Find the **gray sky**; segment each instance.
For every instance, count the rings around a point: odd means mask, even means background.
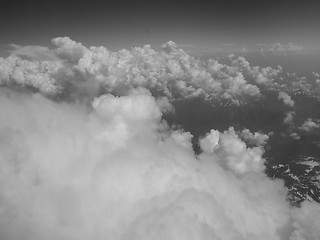
[[[162,43],[172,40],[188,49],[208,49],[218,47],[222,44],[248,45],[261,43],[292,42],[299,44],[318,44],[320,40],[320,15],[316,1],[307,3],[302,1],[297,3],[281,1],[219,1],[190,1],[186,2],[178,1],[82,1],[18,1],[6,0],[1,2],[0,29],[1,29],[0,46],[1,56],[7,48],[7,44],[14,43],[22,45],[50,45],[50,39],[60,36],[68,36],[87,45],[102,45],[112,50],[150,44],[155,48],[159,47]]]

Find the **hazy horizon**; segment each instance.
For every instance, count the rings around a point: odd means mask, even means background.
[[[276,43],[287,44],[291,42],[298,45],[319,46],[320,32],[318,25],[320,19],[316,2],[311,3],[297,2],[258,1],[242,2],[230,2],[192,1],[181,4],[177,1],[159,1],[155,2],[143,1],[89,1],[85,2],[73,1],[57,1],[53,2],[39,1],[31,1],[25,2],[4,0],[2,4],[3,11],[0,17],[1,38],[0,43],[2,54],[7,44],[14,43],[20,45],[50,45],[49,40],[55,37],[67,36],[89,46],[97,46],[102,45],[113,51],[150,44],[157,49],[162,44],[170,40],[196,51],[201,50],[209,51],[221,47],[222,43],[240,47],[255,48],[257,44],[271,44]]]

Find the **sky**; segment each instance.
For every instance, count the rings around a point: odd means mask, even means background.
[[[314,45],[319,43],[320,36],[318,7],[315,0],[307,2],[301,1],[192,1],[183,2],[177,1],[55,1],[16,1],[6,0],[1,2],[1,11],[0,22],[1,36],[0,43],[2,56],[8,48],[7,45],[13,43],[23,45],[33,44],[38,45],[50,45],[49,39],[61,36],[68,36],[90,46],[102,45],[112,50],[116,50],[149,44],[156,48],[165,42],[172,40],[191,51],[208,50],[221,47],[236,45],[249,47],[261,43],[292,43]]]

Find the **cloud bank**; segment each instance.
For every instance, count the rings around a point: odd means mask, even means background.
[[[143,87],[148,89],[154,94],[165,96],[170,99],[189,98],[199,96],[212,99],[227,100],[240,104],[250,99],[255,99],[261,97],[265,89],[271,89],[288,93],[296,91],[312,92],[312,87],[304,81],[292,75],[285,75],[280,67],[276,68],[252,66],[242,57],[232,58],[228,64],[211,59],[205,61],[191,56],[171,41],[164,43],[160,52],[153,50],[150,45],[132,48],[130,51],[125,49],[115,52],[110,51],[103,47],[87,47],[66,37],[61,37],[52,39],[53,49],[40,46],[26,46],[12,45],[13,49],[10,56],[6,58],[0,58],[0,85],[7,86],[21,86],[38,91],[45,95],[61,99],[68,97],[72,99],[80,99],[85,96],[91,99],[103,93],[110,93],[120,95],[125,95],[131,89],[138,87]]]
[[[295,240],[319,238],[318,219],[319,205],[313,202],[304,203],[300,208],[292,208],[286,200],[287,192],[281,180],[272,180],[264,174],[263,146],[268,139],[267,135],[244,130],[238,134],[233,128],[222,132],[213,129],[199,140],[202,153],[196,156],[191,145],[192,134],[181,130],[172,130],[162,118],[163,112],[174,110],[169,102],[171,98],[213,93],[222,98],[238,99],[242,95],[255,97],[260,94],[259,90],[245,80],[245,74],[256,74],[263,84],[272,85],[272,81],[264,82],[263,77],[272,74],[270,70],[249,67],[244,59],[236,59],[230,68],[211,59],[206,68],[169,42],[161,53],[155,53],[149,46],[112,53],[102,47],[89,49],[67,38],[53,39],[56,48],[41,55],[38,51],[17,47],[15,54],[1,60],[0,112],[0,153],[0,239],[12,240],[21,239],[33,240],[142,239],[286,239]],[[208,84],[208,79],[213,79],[209,88],[205,88],[200,84]],[[90,103],[69,99],[90,99]],[[21,54],[33,60],[22,59]]]

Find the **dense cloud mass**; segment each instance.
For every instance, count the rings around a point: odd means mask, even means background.
[[[172,129],[162,118],[163,112],[174,111],[170,101],[174,98],[188,98],[200,95],[238,101],[244,96],[261,97],[260,85],[279,90],[280,86],[272,80],[272,76],[279,74],[281,69],[251,67],[244,58],[234,59],[230,67],[213,60],[204,63],[189,56],[172,42],[165,44],[162,52],[157,53],[148,46],[112,53],[103,47],[86,47],[67,38],[57,38],[52,41],[56,47],[52,50],[33,46],[23,47],[16,45],[12,55],[5,59],[0,59],[0,147],[0,239],[11,240],[24,239],[29,240],[148,239],[204,239],[245,239],[279,239],[302,240],[319,239],[319,205],[313,202],[304,203],[300,208],[293,208],[286,200],[287,192],[282,181],[268,178],[264,172],[263,147],[271,136],[246,129],[237,133],[232,127],[222,133],[213,129],[198,141],[203,152],[196,156],[191,145],[192,134],[181,129]],[[253,77],[252,83],[246,80],[249,75]]]

